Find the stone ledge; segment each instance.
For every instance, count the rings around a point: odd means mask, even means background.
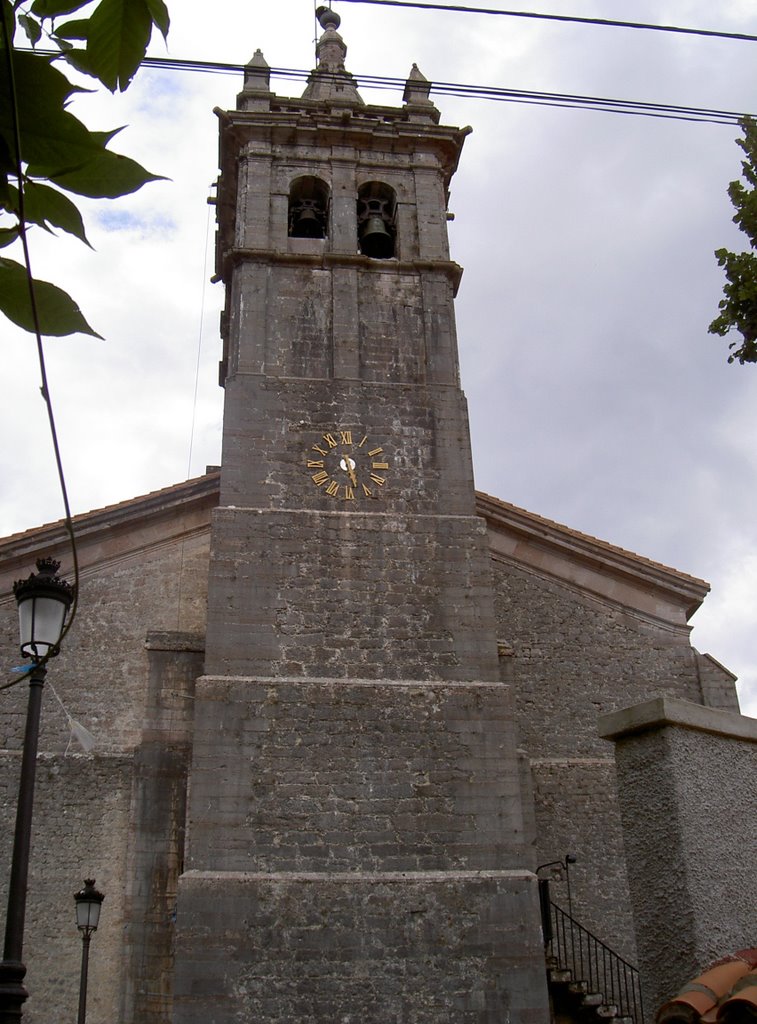
[[[145,644],[146,649],[151,650],[179,652],[205,653],[205,633],[200,633],[177,631],[152,631],[147,633]]]
[[[249,882],[350,882],[442,882],[486,880],[535,881],[535,874],[526,868],[519,870],[473,870],[385,872],[366,872],[362,871],[338,872],[251,872],[188,870],[181,875],[182,883],[194,882],[199,883],[220,881],[243,884]]]
[[[612,741],[616,741],[633,734],[669,726],[677,726],[724,736],[735,739],[757,742],[757,720],[729,712],[713,709],[676,698],[659,697],[638,705],[600,716],[598,720],[598,733],[601,738]]]
[[[338,677],[288,676],[267,677],[256,675],[251,676],[208,674],[197,678],[198,696],[205,695],[215,689],[240,684],[255,684],[273,687],[292,686],[303,687],[353,687],[423,689],[482,689],[500,692],[509,691],[511,687],[499,681],[482,681],[450,680],[433,678],[425,679],[399,679]],[[200,688],[205,692],[201,695]]]

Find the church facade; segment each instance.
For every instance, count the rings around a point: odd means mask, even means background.
[[[690,646],[688,620],[707,594],[706,583],[537,516],[474,490],[465,398],[460,388],[453,302],[462,271],[449,256],[446,228],[447,194],[468,130],[442,126],[426,80],[414,66],[400,107],[367,106],[346,69],[337,15],[324,11],[316,71],[297,100],[274,95],[262,53],[249,62],[236,110],[220,114],[217,274],[226,284],[221,375],[225,396],[222,466],[203,477],[76,519],[81,574],[79,619],[53,669],[42,734],[27,935],[28,1021],[46,1024],[74,1005],[79,947],[69,917],[72,892],[87,875],[107,894],[92,952],[89,1019],[154,1024],[208,1022],[546,1022],[551,1011],[537,868],[561,862],[552,896],[628,962],[641,953],[612,745],[598,734],[597,717],[658,696],[732,714],[739,712],[731,673]],[[56,524],[0,541],[1,594],[48,553],[70,566],[64,531]],[[24,709],[22,686],[0,708],[5,815],[12,815]],[[83,723],[98,741],[91,754],[71,750],[70,717]],[[15,607],[2,597],[3,647],[15,646]]]

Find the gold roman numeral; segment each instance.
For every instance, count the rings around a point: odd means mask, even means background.
[[[389,466],[388,462],[373,462],[371,467],[375,470],[388,470]]]
[[[367,440],[367,435],[364,435],[362,439],[359,443],[357,447],[362,447],[365,443]]]
[[[341,444],[346,445],[352,445],[352,434],[350,430],[346,431],[340,431]]]
[[[345,485],[345,494],[344,496],[346,500],[354,500],[355,497],[353,489],[350,485]]]
[[[379,486],[383,486],[385,482],[385,478],[380,477],[373,473],[370,474],[370,479]]]
[[[379,447],[376,447],[368,452],[369,457],[373,457],[383,452],[383,448]]]
[[[329,474],[325,471],[321,471],[311,476],[313,481],[317,486],[320,486],[326,482],[329,478]]]
[[[332,496],[337,496],[339,488],[339,485],[336,481],[332,480],[326,488],[326,493]]]
[[[337,447],[337,442],[333,436],[334,435],[330,434],[324,434],[323,438],[326,442],[328,444],[329,448],[333,448]]]
[[[324,456],[328,455],[328,451],[325,450],[317,444],[312,445],[312,449],[316,451],[320,454]]]
[[[373,493],[371,489],[366,486],[368,485],[362,484],[362,486],[365,496],[370,497]]]
[[[323,468],[324,464],[324,460],[307,460],[307,468]]]

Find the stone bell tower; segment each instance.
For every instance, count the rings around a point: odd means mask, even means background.
[[[532,874],[508,688],[500,680],[484,523],[476,517],[466,404],[459,384],[453,301],[462,270],[449,257],[446,224],[447,193],[467,130],[440,126],[428,83],[414,66],[400,107],[366,106],[347,70],[337,14],[322,10],[318,62],[301,99],[280,98],[270,91],[268,68],[259,51],[248,66],[236,111],[221,112],[217,272],[226,284],[222,378],[226,392],[220,505],[213,518],[205,675],[197,682],[185,863],[178,896],[175,995],[176,1024],[255,1022],[539,1022],[548,1018],[535,879]]]

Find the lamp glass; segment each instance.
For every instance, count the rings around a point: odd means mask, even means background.
[[[87,930],[91,931],[97,929],[99,922],[102,900],[101,898],[95,900],[77,899],[76,904],[76,911],[77,927],[81,930]]]
[[[58,645],[62,632],[67,607],[67,603],[56,596],[40,595],[31,595],[19,603],[19,623],[22,653],[27,657],[42,658]]]

